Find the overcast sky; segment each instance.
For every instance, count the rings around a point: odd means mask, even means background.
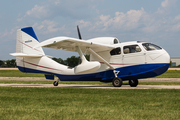
[[[180,0],[114,0],[112,3],[112,0],[44,0],[1,0],[0,3],[0,60],[16,59],[8,54],[15,52],[16,42],[16,30],[28,26],[32,26],[40,42],[53,37],[62,36],[66,36],[71,37],[78,38],[76,26],[79,25],[81,33],[83,39],[88,39],[96,37],[117,37],[120,42],[132,41],[136,40],[141,41],[151,42],[156,44],[162,47],[169,53],[171,57],[180,57]],[[72,52],[64,52],[60,50],[44,49],[45,54],[64,59],[73,55],[79,55]]]

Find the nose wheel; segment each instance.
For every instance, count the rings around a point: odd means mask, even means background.
[[[132,87],[136,87],[138,84],[138,79],[134,79],[136,80],[129,80],[129,85]]]

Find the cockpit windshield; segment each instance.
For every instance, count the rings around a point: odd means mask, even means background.
[[[150,43],[144,43],[142,44],[144,48],[148,51],[154,50],[158,50],[162,49],[162,48],[154,44]]]

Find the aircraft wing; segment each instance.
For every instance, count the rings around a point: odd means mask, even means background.
[[[79,46],[81,48],[82,52],[85,52],[86,50],[86,48],[90,48],[94,50],[96,52],[111,50],[111,49],[115,48],[114,46],[106,44],[103,44],[99,43],[86,40],[82,40],[74,38],[66,37],[54,37],[56,38],[52,38],[44,41],[35,46],[34,48],[42,47],[51,48],[63,50],[68,51],[77,52],[76,47],[77,46]]]

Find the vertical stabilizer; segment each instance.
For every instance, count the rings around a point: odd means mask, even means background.
[[[37,57],[45,55],[43,49],[41,47],[37,48],[34,49],[33,47],[38,44],[39,44],[39,41],[32,27],[25,27],[27,28],[18,29],[17,32],[16,50],[16,53],[10,54],[16,57],[16,61],[17,67],[18,67],[20,71],[25,72],[26,72],[25,66],[26,67],[25,59],[30,59],[26,57]]]
[[[44,55],[44,52],[41,47],[34,49],[33,47],[38,44],[39,44],[39,41],[32,27],[28,27],[24,28],[17,30],[17,38],[16,49],[16,53],[32,54]]]

